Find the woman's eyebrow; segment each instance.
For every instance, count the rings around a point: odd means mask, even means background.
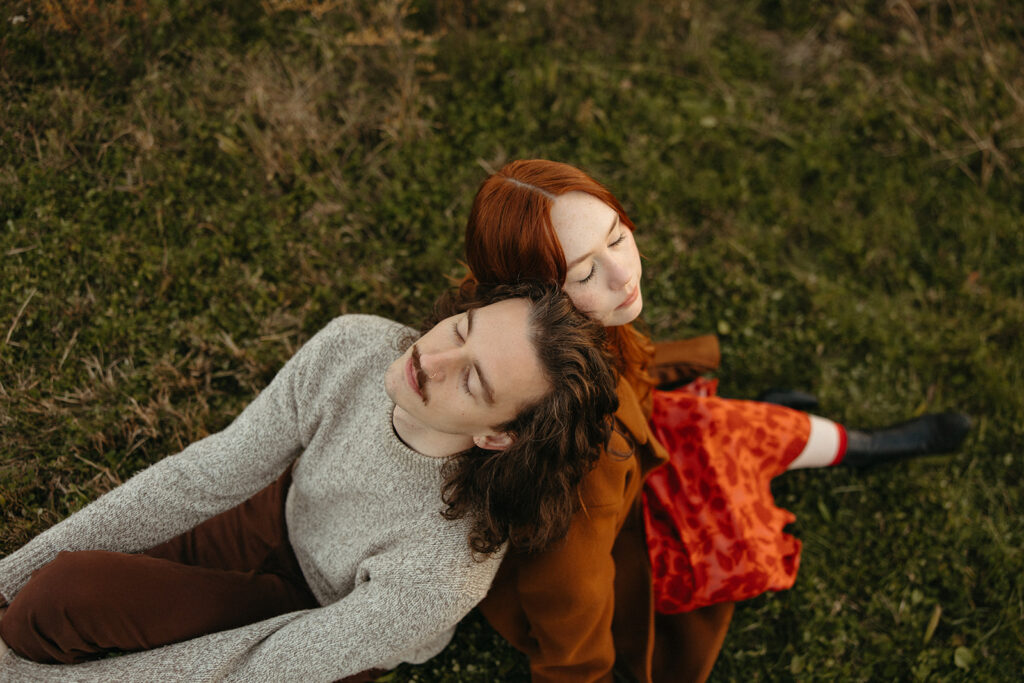
[[[567,270],[571,270],[576,265],[592,255],[594,249],[567,264]],[[619,216],[617,212],[614,214],[612,222],[605,236],[605,241],[617,227],[619,220]]]

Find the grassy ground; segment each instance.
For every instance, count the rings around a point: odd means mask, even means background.
[[[725,349],[720,386],[726,395],[749,396],[773,384],[816,391],[824,413],[853,425],[878,425],[927,411],[961,408],[976,422],[964,453],[861,474],[839,471],[790,473],[776,482],[777,499],[799,516],[793,530],[805,543],[796,587],[741,604],[712,680],[1019,680],[1024,674],[1024,525],[1022,517],[1024,382],[1024,6],[992,0],[802,3],[785,0],[692,2],[266,0],[202,3],[167,0],[13,0],[0,12],[0,553],[6,553],[140,468],[225,425],[306,338],[340,312],[373,312],[412,323],[458,269],[462,226],[477,183],[509,158],[543,156],[582,165],[611,186],[633,216],[646,261],[645,317],[656,338],[717,331]],[[473,615],[439,659],[390,674],[390,681],[526,681],[524,662]]]

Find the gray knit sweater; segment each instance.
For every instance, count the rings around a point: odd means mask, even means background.
[[[441,515],[441,460],[424,456],[406,447],[395,435],[392,424],[393,404],[384,391],[384,371],[398,355],[397,340],[408,331],[397,323],[371,316],[353,315],[337,318],[303,347],[229,427],[152,466],[52,528],[0,562],[0,592],[10,601],[35,571],[63,550],[97,549],[137,553],[161,543],[238,504],[274,481],[294,461],[295,465],[286,503],[287,531],[306,579],[321,606],[152,650],[75,665],[39,665],[9,654],[0,661],[0,680],[123,681],[331,681],[370,668],[424,661],[446,646],[458,621],[485,595],[500,561],[496,556],[477,562],[468,546],[468,522],[447,522]]]

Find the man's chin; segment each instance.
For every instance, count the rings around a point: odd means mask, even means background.
[[[397,398],[399,391],[400,383],[402,379],[402,357],[392,363],[386,370],[384,378],[384,385],[385,391],[391,401],[397,403]]]

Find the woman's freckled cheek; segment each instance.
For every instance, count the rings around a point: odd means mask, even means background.
[[[589,310],[591,302],[590,297],[580,293],[573,289],[564,289],[576,307],[582,311],[586,312]]]

